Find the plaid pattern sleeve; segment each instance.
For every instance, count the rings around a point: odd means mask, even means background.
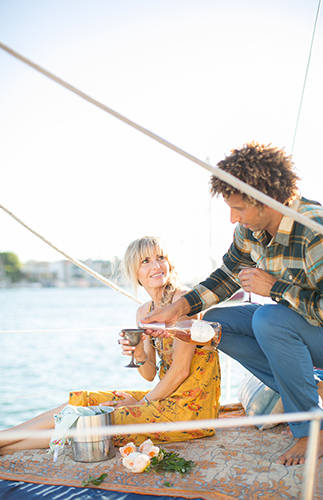
[[[194,315],[201,311],[207,309],[213,305],[226,300],[241,288],[238,274],[243,267],[255,267],[256,264],[251,257],[249,240],[244,238],[246,230],[241,226],[237,226],[234,236],[234,240],[227,253],[223,258],[223,265],[212,273],[206,280],[195,286],[191,292],[184,295],[191,307],[190,315]]]
[[[206,280],[195,286],[193,290],[185,295],[191,307],[190,315],[195,314],[229,298],[240,288],[238,273],[242,267],[258,267],[275,276],[277,280],[271,291],[271,298],[275,301],[298,312],[310,323],[316,326],[323,326],[323,235],[295,221],[289,217],[283,216],[277,233],[272,240],[266,231],[253,232],[238,225],[235,231],[234,240],[228,252],[224,257],[222,267],[213,272]],[[316,202],[302,198],[293,201],[291,208],[323,225],[323,208]]]

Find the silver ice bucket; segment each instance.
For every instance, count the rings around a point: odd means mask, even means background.
[[[72,438],[72,456],[75,461],[82,462],[95,462],[107,460],[115,456],[115,451],[111,437],[96,433],[95,430],[101,427],[114,425],[114,408],[105,406],[101,410],[101,407],[88,407],[98,412],[94,415],[84,416],[80,416],[73,427],[73,430],[78,431]],[[91,429],[91,434],[86,433]]]

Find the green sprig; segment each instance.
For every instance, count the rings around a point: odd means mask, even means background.
[[[181,474],[185,474],[189,472],[195,465],[194,461],[183,459],[185,458],[180,457],[178,453],[170,452],[165,452],[165,450],[160,449],[159,454],[151,459],[151,464],[144,470],[150,473],[150,471],[163,473],[170,472],[176,472]]]
[[[100,476],[101,477],[95,478],[90,475],[89,476],[88,480],[86,480],[82,481],[82,487],[86,487],[92,484],[96,486],[100,485],[104,480],[107,476],[107,474],[105,473]]]

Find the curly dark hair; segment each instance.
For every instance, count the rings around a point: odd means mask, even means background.
[[[284,149],[275,148],[271,144],[266,145],[255,142],[245,143],[241,149],[233,149],[230,156],[226,156],[224,160],[220,161],[217,166],[251,186],[280,202],[284,204],[288,204],[296,197],[298,192],[297,183],[300,179],[293,170],[294,164],[291,159],[291,156],[287,156]],[[225,200],[232,195],[239,194],[249,205],[263,205],[250,196],[238,190],[214,175],[212,175],[210,182],[210,191],[212,196],[223,194],[222,195]]]

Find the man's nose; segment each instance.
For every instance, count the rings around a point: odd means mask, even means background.
[[[231,209],[230,212],[230,222],[233,224],[237,222],[240,222],[241,218],[241,217],[238,211],[234,209]]]

